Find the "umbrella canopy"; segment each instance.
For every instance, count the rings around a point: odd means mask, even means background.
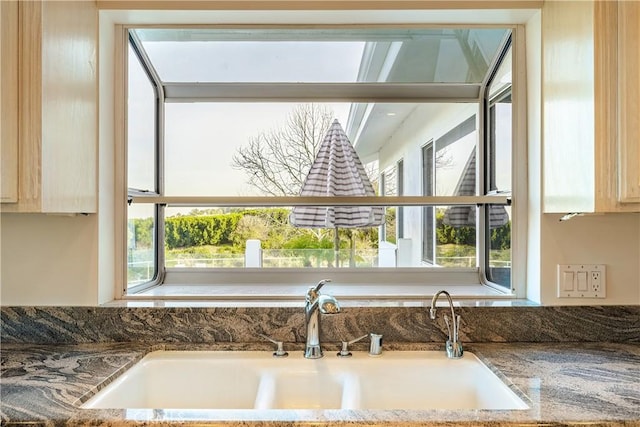
[[[443,220],[444,224],[457,228],[467,226],[475,226],[476,212],[476,208],[472,206],[452,206],[446,209]],[[475,195],[476,189],[476,152],[473,150],[463,170],[463,173],[456,187],[454,194],[457,196],[471,196]],[[492,205],[489,210],[489,214],[490,228],[497,228],[506,224],[509,220],[508,214],[503,206]]]
[[[375,196],[375,191],[357,154],[337,118],[328,130],[302,187],[300,196]],[[338,228],[355,228],[377,226],[383,223],[385,219],[385,207],[349,206],[323,207],[305,206],[295,206],[292,211],[289,218],[292,225],[296,227],[315,228],[334,228],[334,257],[335,265],[339,267],[339,243]],[[353,239],[352,250],[350,264],[353,264]]]
[[[375,196],[375,191],[357,154],[350,142],[338,120],[335,120],[327,132],[300,192],[300,196]],[[290,218],[291,224],[296,227],[317,228],[354,228],[376,226],[384,222],[385,207],[348,206],[326,207],[316,207],[298,206],[293,208]]]

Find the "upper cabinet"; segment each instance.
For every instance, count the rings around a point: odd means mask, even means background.
[[[568,1],[564,2],[545,2],[542,15],[543,71],[543,189],[544,212],[640,212],[640,132],[639,119],[640,88],[639,51],[640,1]]]
[[[89,0],[72,2],[32,1],[2,2],[4,12],[5,3],[17,4],[18,57],[17,62],[17,135],[17,157],[14,162],[17,176],[17,197],[2,204],[2,212],[88,213],[97,212],[97,54],[98,20],[95,2]],[[12,169],[5,170],[4,148],[5,130],[4,100],[6,95],[2,86],[2,128],[3,158],[2,181],[11,181],[10,173]],[[4,48],[5,16],[3,12],[2,32]],[[3,55],[2,78],[5,72]]]
[[[640,204],[640,1],[623,1],[618,4],[618,72],[617,78],[619,85],[618,97],[619,153],[620,170],[619,199],[621,203],[633,203]]]
[[[0,202],[17,202],[18,198],[18,3],[1,1],[0,6],[0,140],[0,166],[2,173],[2,178],[0,182]]]

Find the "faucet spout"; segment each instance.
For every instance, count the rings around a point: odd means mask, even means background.
[[[446,313],[444,317],[448,332],[448,339],[446,342],[446,352],[448,357],[453,359],[463,357],[463,349],[462,344],[459,339],[460,315],[456,315],[455,313],[453,301],[449,293],[442,289],[441,291],[437,292],[432,299],[430,309],[430,318],[435,321],[436,317],[436,303],[440,295],[444,294],[448,301],[451,313],[451,323]]]
[[[321,281],[315,286],[310,288],[307,293],[305,300],[305,315],[306,335],[305,358],[314,359],[323,357],[323,354],[320,342],[320,331],[321,329],[320,314],[336,314],[340,312],[340,307],[338,302],[333,296],[322,294],[318,291],[330,280],[326,279]]]

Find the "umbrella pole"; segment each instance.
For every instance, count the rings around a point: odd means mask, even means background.
[[[350,238],[350,254],[349,267],[353,268],[354,266],[355,268],[355,229],[351,229]]]
[[[339,240],[338,227],[334,227],[334,264],[337,269],[339,266]]]

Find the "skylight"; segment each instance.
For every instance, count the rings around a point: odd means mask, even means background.
[[[213,82],[351,83],[355,82],[380,83],[481,83],[509,30],[503,29],[380,29],[319,30],[273,29],[202,29],[137,29],[132,32],[140,41],[163,82]]]

